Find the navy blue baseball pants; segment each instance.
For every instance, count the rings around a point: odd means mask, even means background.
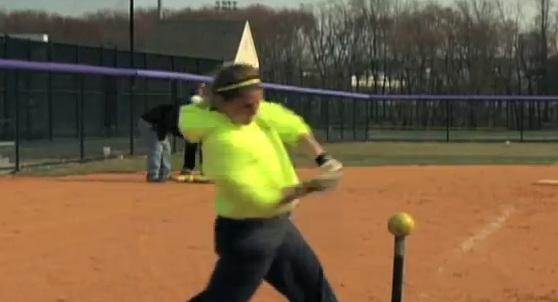
[[[188,301],[192,302],[248,302],[264,279],[291,302],[337,302],[337,299],[325,275],[319,260],[287,214],[271,218],[237,220],[219,217],[215,221],[215,248],[219,257],[214,270],[205,289]]]

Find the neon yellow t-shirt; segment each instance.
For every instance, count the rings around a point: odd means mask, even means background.
[[[285,145],[297,142],[300,136],[310,133],[310,129],[303,119],[285,107],[263,100],[254,120],[250,125],[235,125],[224,115],[218,112],[209,110],[206,102],[181,107],[179,127],[185,137],[192,142],[203,141],[203,150],[204,158],[203,171],[206,176],[214,181],[217,189],[215,200],[217,214],[228,218],[245,218],[268,217],[292,210],[296,204],[279,205],[283,188],[298,184],[299,180],[293,166]]]

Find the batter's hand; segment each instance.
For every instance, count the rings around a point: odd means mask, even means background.
[[[316,177],[309,180],[305,182],[306,186],[312,191],[327,191],[335,189],[339,184],[343,175],[342,166],[335,165],[330,169],[326,170],[321,174]],[[325,166],[321,168],[326,168]]]
[[[327,153],[323,153],[319,155],[318,155],[315,160],[318,165],[319,166],[326,171],[341,171],[343,167],[343,165],[338,161],[328,154]]]

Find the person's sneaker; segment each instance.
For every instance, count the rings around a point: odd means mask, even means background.
[[[164,176],[159,178],[159,182],[165,182],[171,180],[172,176],[173,175],[166,175]]]
[[[157,177],[150,175],[149,174],[146,178],[147,182],[152,183],[158,183],[165,182],[171,179],[171,175],[167,175],[162,177]]]
[[[160,179],[158,178],[151,177],[147,177],[147,182],[152,183],[156,183],[160,182]]]
[[[192,175],[193,173],[193,171],[188,169],[185,169],[181,171],[180,174],[181,175]]]

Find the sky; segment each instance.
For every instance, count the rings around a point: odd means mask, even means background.
[[[0,0],[0,7],[7,10],[30,9],[43,9],[51,12],[55,12],[65,15],[79,15],[85,12],[94,11],[100,9],[106,9],[127,10],[129,5],[129,0]],[[254,4],[263,4],[278,7],[297,7],[302,3],[309,3],[316,2],[316,0],[238,0],[238,6]],[[163,0],[163,6],[169,8],[179,8],[187,6],[197,7],[205,5],[214,6],[215,0]],[[135,0],[136,7],[155,7],[158,0]],[[453,0],[438,0],[442,3],[451,3]]]

